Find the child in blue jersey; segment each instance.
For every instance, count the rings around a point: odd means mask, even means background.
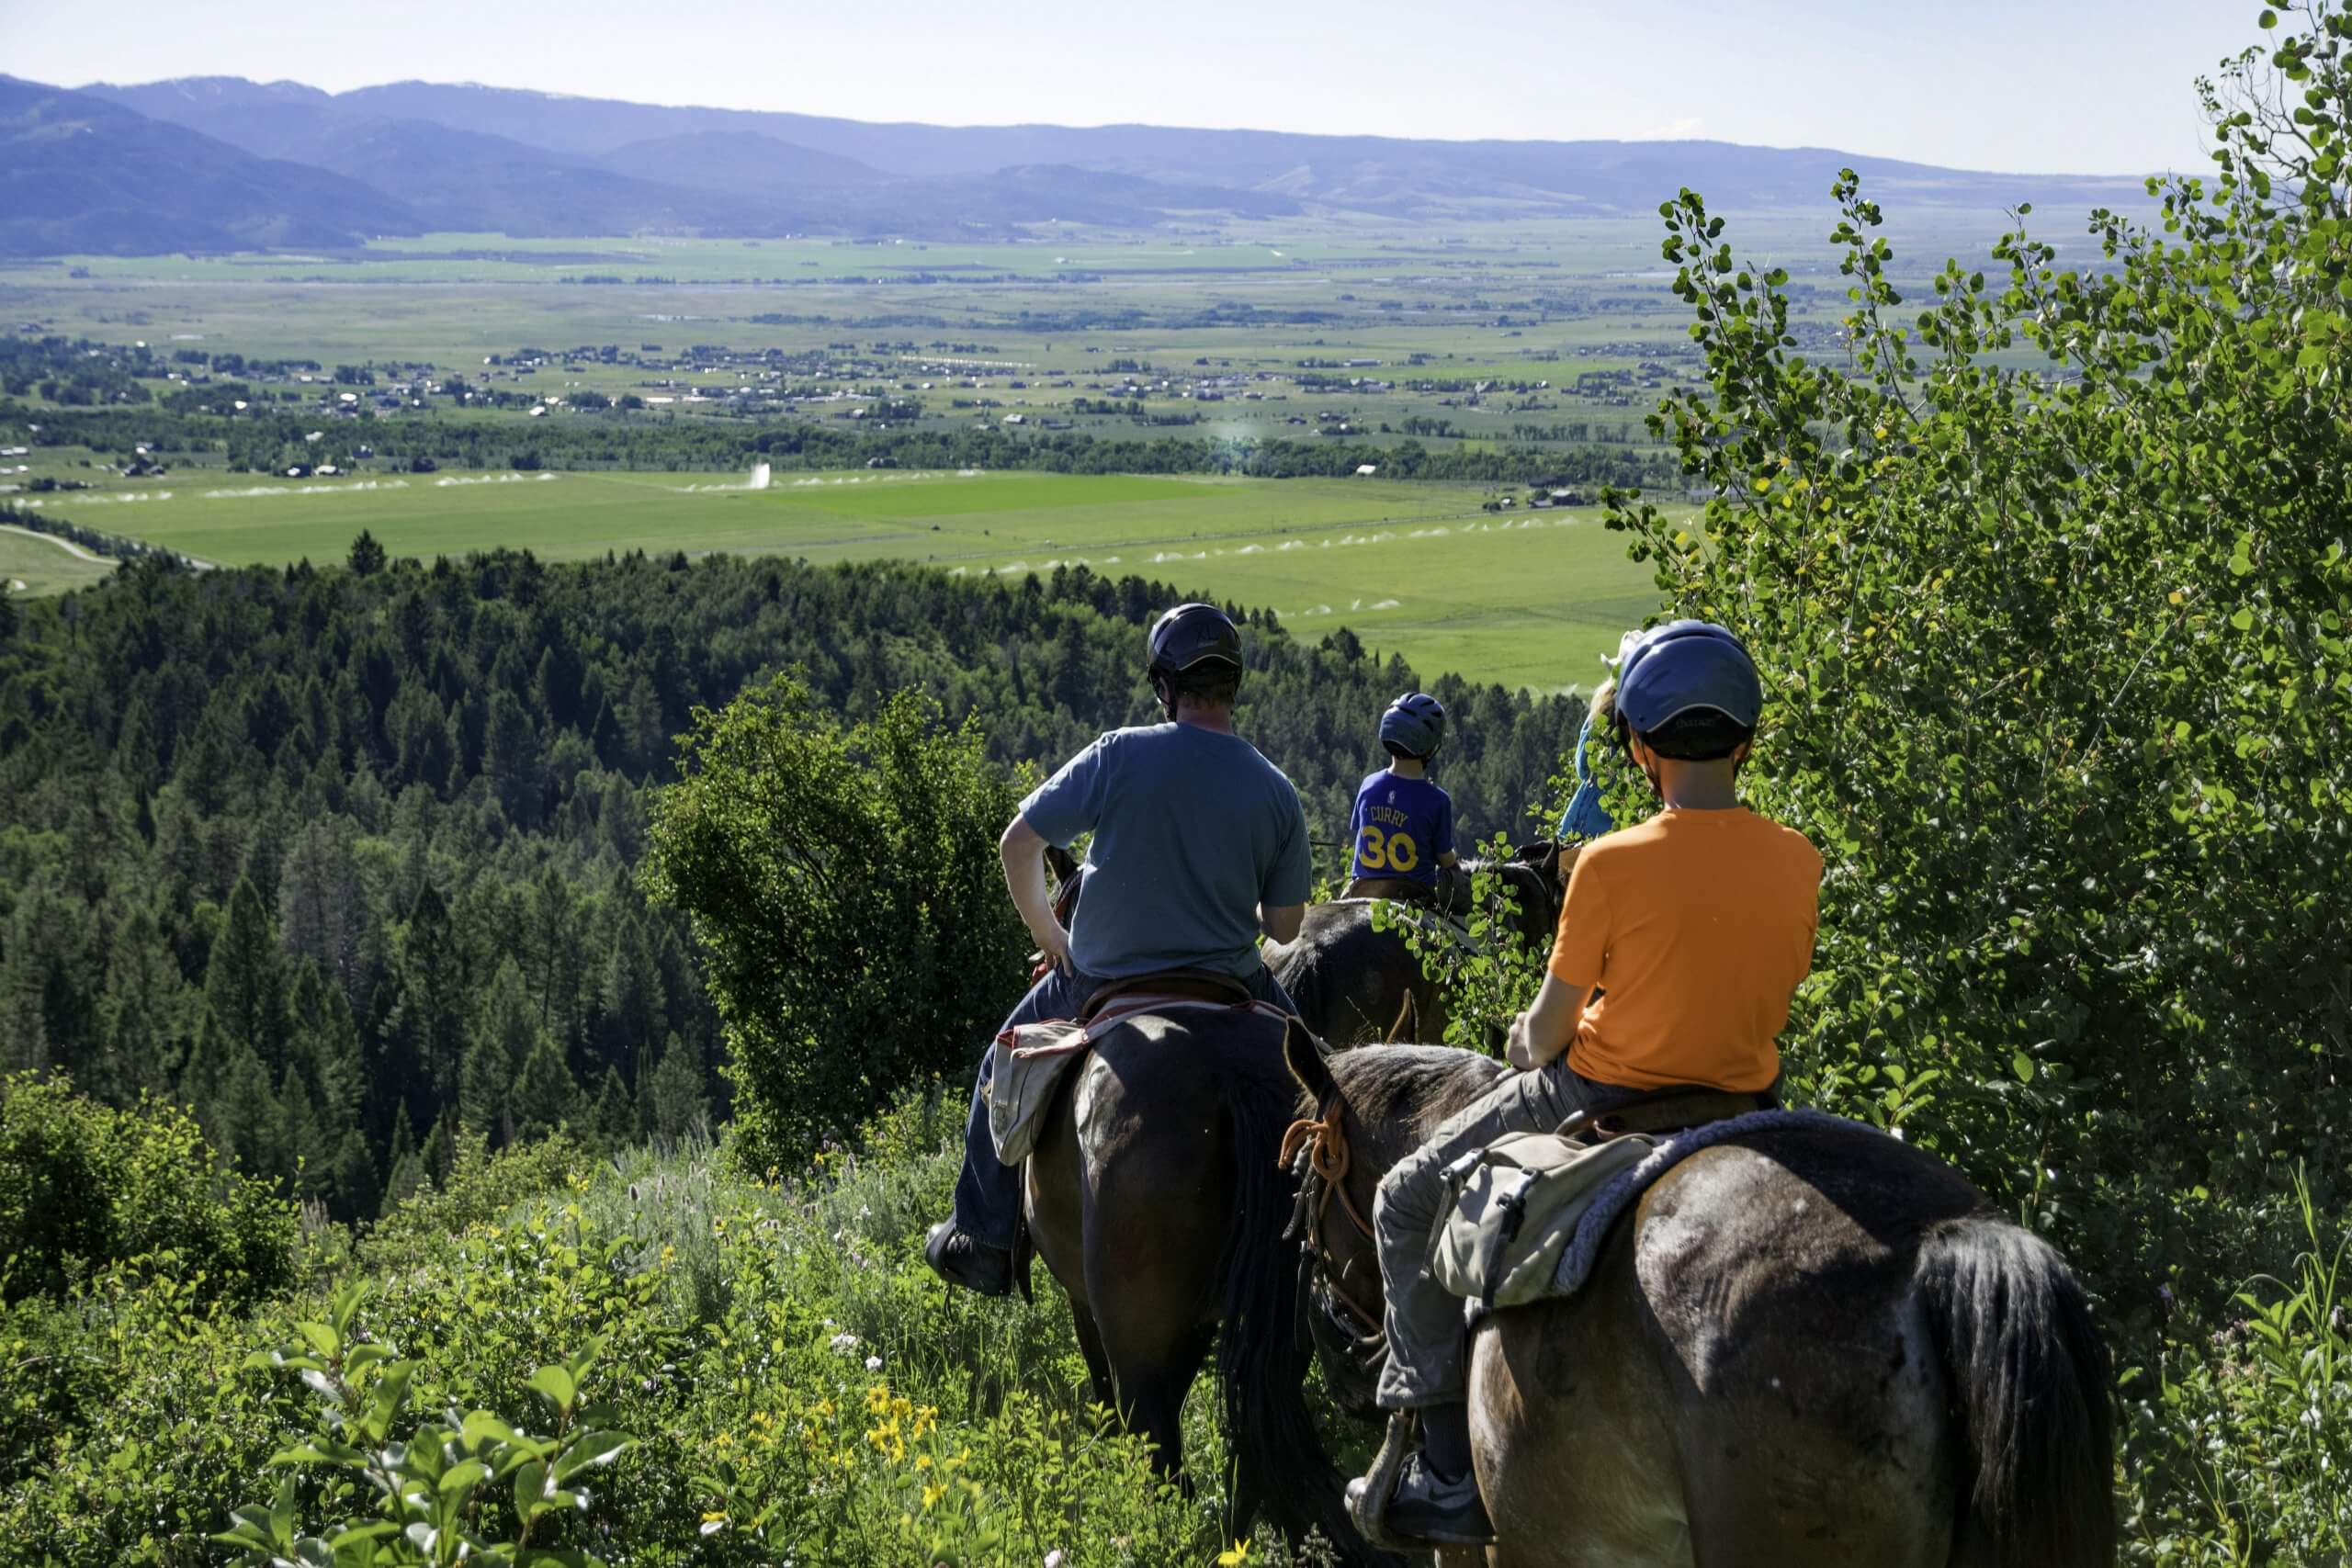
[[[1380,738],[1392,761],[1387,768],[1366,776],[1360,786],[1350,822],[1354,857],[1346,897],[1391,897],[1428,903],[1438,897],[1440,868],[1454,865],[1453,807],[1449,795],[1427,777],[1427,767],[1442,739],[1446,716],[1435,698],[1417,693],[1402,696],[1383,714]]]

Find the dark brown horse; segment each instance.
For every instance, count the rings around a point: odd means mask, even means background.
[[[1233,1465],[1228,1533],[1238,1538],[1261,1511],[1295,1540],[1313,1527],[1360,1560],[1363,1549],[1340,1505],[1340,1478],[1326,1458],[1302,1391],[1311,1352],[1302,1330],[1295,1256],[1283,1237],[1295,1192],[1277,1156],[1282,1135],[1296,1109],[1296,1090],[1283,1059],[1283,1024],[1250,1010],[1183,1009],[1139,1016],[1109,1031],[1069,1077],[1025,1170],[1027,1219],[1038,1253],[1069,1294],[1097,1398],[1153,1443],[1163,1473],[1181,1475],[1182,1404],[1214,1343]]]
[[[1283,1048],[1292,1026],[1250,1009],[1180,1008],[1136,1015],[1103,1033],[1088,1058],[1067,1075],[1024,1173],[1026,1223],[1037,1251],[1069,1295],[1097,1399],[1153,1443],[1161,1472],[1182,1478],[1182,1406],[1214,1344],[1222,1388],[1226,1434],[1233,1461],[1227,1534],[1238,1538],[1261,1513],[1295,1540],[1317,1528],[1351,1562],[1394,1561],[1367,1551],[1344,1513],[1338,1475],[1326,1457],[1303,1393],[1312,1349],[1303,1332],[1295,1255],[1283,1235],[1296,1190],[1277,1153],[1298,1097]]]
[[[1266,960],[1312,1032],[1330,1046],[1344,1047],[1398,1038],[1432,1041],[1443,1035],[1447,1016],[1445,987],[1429,975],[1400,930],[1374,925],[1374,899],[1354,898],[1317,904],[1308,908],[1299,936],[1288,944],[1267,944]],[[1504,927],[1521,940],[1539,944],[1550,940],[1577,852],[1548,841],[1521,847],[1501,862],[1462,862],[1464,872],[1491,871],[1500,876],[1505,897]],[[1442,918],[1418,906],[1397,906],[1416,919]]]
[[[1703,1150],[1668,1170],[1607,1239],[1588,1284],[1576,1297],[1492,1313],[1473,1332],[1469,1382],[1476,1472],[1499,1539],[1487,1558],[1498,1568],[1556,1564],[1804,1564],[1811,1568],[2084,1568],[2113,1561],[2112,1453],[2104,1357],[2079,1287],[2052,1247],[2003,1218],[1939,1160],[1866,1128],[1815,1124],[1759,1133]],[[1466,1053],[1419,1046],[1323,1055],[1308,1046],[1289,1051],[1295,1072],[1329,1126],[1317,1168],[1303,1194],[1327,1378],[1347,1404],[1366,1405],[1379,1344],[1364,1325],[1382,1312],[1379,1265],[1351,1214],[1369,1218],[1379,1178],[1438,1122],[1492,1085],[1501,1065]]]

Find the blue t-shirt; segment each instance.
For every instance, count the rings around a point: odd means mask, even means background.
[[[1439,859],[1453,849],[1453,811],[1449,794],[1428,779],[1405,777],[1385,769],[1368,775],[1360,785],[1351,819],[1351,838],[1354,848],[1353,878],[1399,877],[1435,886]]]
[[[1311,848],[1303,810],[1291,781],[1244,739],[1193,725],[1165,724],[1106,732],[1024,799],[1020,815],[1046,841],[1066,849],[1079,834],[1092,831],[1072,932],[1071,956],[1080,972],[1107,979],[1189,965],[1247,976],[1260,968],[1258,908],[1306,904],[1312,890]]]

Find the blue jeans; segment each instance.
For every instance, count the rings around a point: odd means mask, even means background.
[[[1021,1222],[1023,1192],[1019,1169],[999,1161],[991,1134],[987,1097],[992,1074],[993,1050],[983,1052],[967,1117],[964,1163],[955,1190],[954,1214],[956,1228],[978,1242],[1009,1250],[1014,1244]],[[1008,1016],[1000,1032],[1052,1019],[1075,1019],[1089,998],[1110,982],[1104,978],[1053,969],[1036,982]],[[1295,1016],[1297,1009],[1267,967],[1262,965],[1241,980],[1253,996]]]

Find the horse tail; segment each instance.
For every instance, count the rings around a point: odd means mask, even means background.
[[[2112,1563],[2116,1549],[2111,1419],[2106,1359],[2084,1293],[2056,1250],[2030,1232],[1994,1216],[1979,1214],[1939,1228],[1922,1243],[1916,1277],[1918,1296],[1949,1383],[1970,1494],[1960,1521],[1953,1562],[1967,1568],[2084,1568]]]
[[[1306,1400],[1303,1385],[1313,1349],[1305,1331],[1295,1250],[1283,1238],[1295,1199],[1295,1185],[1277,1156],[1283,1132],[1298,1113],[1298,1092],[1277,1053],[1266,1053],[1262,1038],[1238,1039],[1217,1072],[1220,1098],[1230,1119],[1237,1213],[1221,1274],[1224,1303],[1216,1350],[1225,1424],[1232,1461],[1233,1533],[1244,1532],[1261,1509],[1294,1542],[1317,1529],[1351,1562],[1390,1562],[1368,1551],[1345,1513],[1341,1478],[1330,1463]]]

